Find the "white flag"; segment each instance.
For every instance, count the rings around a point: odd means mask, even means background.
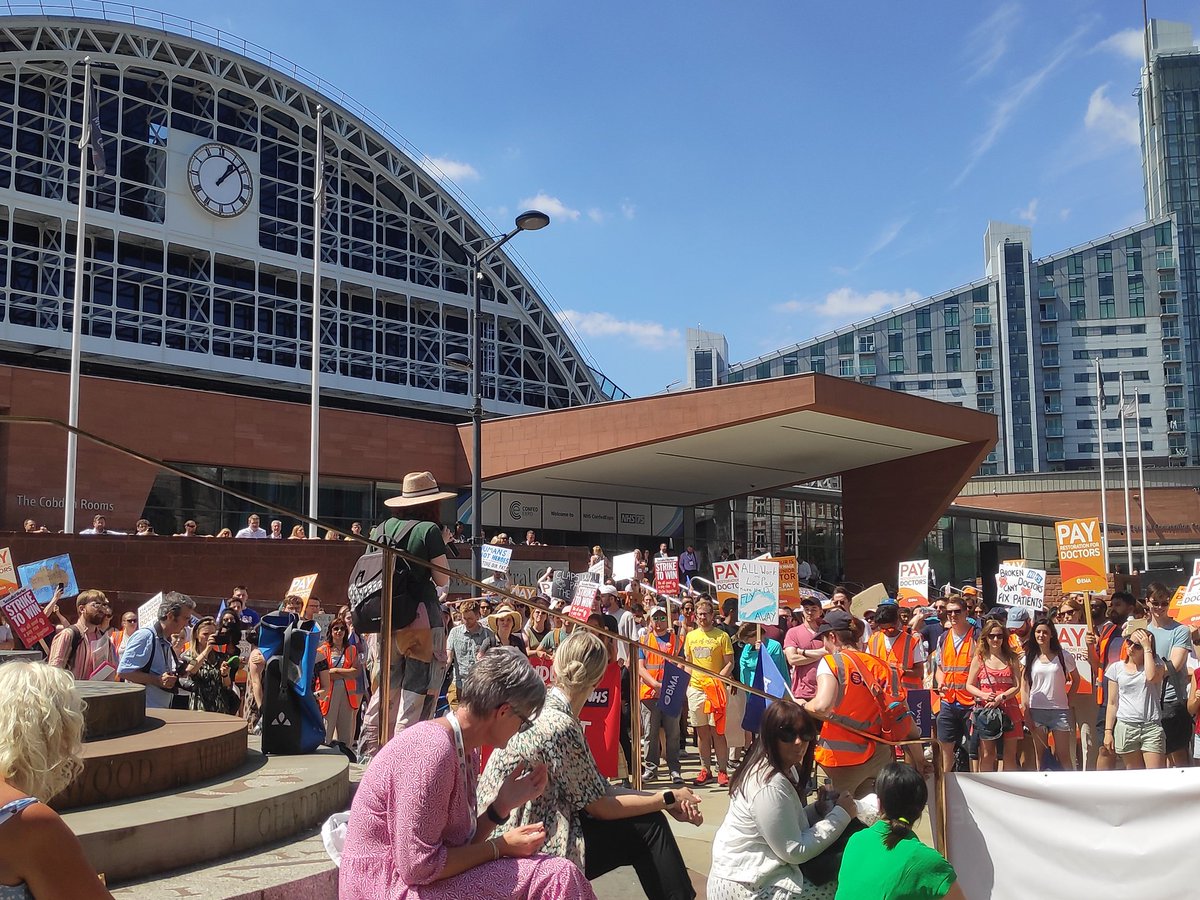
[[[1123,397],[1120,409],[1120,413],[1123,418],[1131,418],[1137,415],[1136,399],[1124,399]]]

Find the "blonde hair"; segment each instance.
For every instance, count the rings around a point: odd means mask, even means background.
[[[0,743],[0,776],[12,787],[46,802],[67,787],[83,768],[81,759],[84,702],[75,689],[74,680],[68,672],[41,662],[15,662],[0,664],[0,694],[5,700],[0,706],[0,733],[5,737]]]
[[[572,698],[585,690],[589,691],[599,682],[609,663],[608,649],[600,638],[588,631],[578,630],[568,636],[554,652],[553,665],[553,677],[555,685]]]

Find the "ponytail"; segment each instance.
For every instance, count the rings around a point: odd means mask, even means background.
[[[883,839],[884,846],[889,850],[894,849],[898,842],[912,833],[912,826],[908,819],[902,817],[895,819],[888,819],[888,830]]]

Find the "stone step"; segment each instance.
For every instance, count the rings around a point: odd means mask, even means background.
[[[129,683],[76,681],[76,690],[85,702],[84,716],[85,720],[84,740],[90,742],[120,734],[134,731],[143,727],[146,713],[145,700],[145,686]]]
[[[184,788],[195,783],[224,776],[246,763],[247,733],[244,721],[236,717],[209,713],[164,709],[146,710],[143,726],[135,732],[85,743],[82,754],[84,769],[67,790],[53,800],[52,806],[61,811],[120,801],[139,796]]]
[[[325,750],[302,756],[264,756],[251,749],[241,767],[223,777],[192,785],[187,789],[67,812],[63,818],[80,840],[90,862],[113,885],[237,855],[318,827],[331,813],[349,808],[348,760],[340,752]]]

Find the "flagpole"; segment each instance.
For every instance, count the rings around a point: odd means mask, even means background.
[[[91,105],[90,57],[84,57],[83,105],[80,142],[80,168],[72,318],[72,334],[70,356],[68,425],[73,429],[78,428],[83,310],[85,248],[85,220]],[[70,430],[67,437],[66,475],[64,493],[64,533],[74,533],[74,516],[76,505],[76,480],[78,445],[77,432]]]
[[[1143,454],[1140,438],[1140,399],[1135,385],[1134,401],[1135,405],[1135,426],[1134,430],[1137,443],[1137,455],[1139,486],[1139,498],[1142,540],[1143,560],[1143,571],[1149,571],[1148,552],[1148,543],[1146,523],[1146,505],[1144,479]]]
[[[313,213],[314,238],[313,249],[312,329],[311,354],[310,425],[310,479],[308,516],[313,520],[318,520],[320,430],[319,425],[319,394],[321,348],[321,275],[322,213],[324,202],[324,175],[322,106],[316,105],[316,154],[314,170]],[[318,527],[315,521],[309,524],[309,538],[314,539],[318,537]]]
[[[1102,376],[1099,357],[1094,359],[1097,382],[1097,402],[1099,446],[1099,477],[1100,483],[1102,548],[1106,575],[1110,571],[1109,558],[1108,523],[1106,492],[1103,413],[1105,409]]]
[[[1130,503],[1128,464],[1128,457],[1126,443],[1126,434],[1125,397],[1123,377],[1125,372],[1120,372],[1118,381],[1119,389],[1118,406],[1119,410],[1121,441],[1121,456],[1122,462],[1126,544],[1128,573],[1131,577],[1134,573],[1133,564],[1133,548]]]

